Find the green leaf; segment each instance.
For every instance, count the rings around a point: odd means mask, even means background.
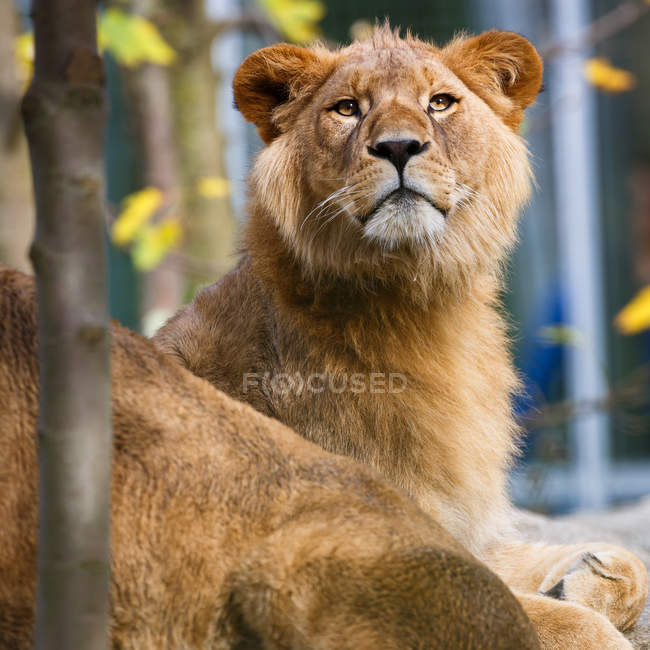
[[[228,180],[225,178],[217,176],[206,176],[199,178],[196,184],[197,193],[207,199],[224,198],[228,196],[230,192],[230,186]]]
[[[110,52],[120,64],[131,67],[147,62],[165,66],[171,64],[175,58],[175,52],[164,40],[153,23],[138,15],[127,13],[119,9],[113,7],[108,9],[99,18],[98,37],[100,48],[104,48]]]
[[[324,16],[326,12],[324,3],[319,0],[257,0],[260,6],[276,29],[281,32],[286,39],[295,43],[308,43],[318,38],[320,34],[318,23]]]
[[[585,342],[583,333],[576,328],[565,324],[554,324],[539,328],[537,332],[538,338],[544,343],[548,345],[583,347]]]
[[[121,246],[128,244],[137,237],[139,232],[152,217],[162,204],[163,196],[159,189],[152,187],[147,187],[124,198],[122,202],[122,210],[113,224],[111,230],[111,237],[114,243]]]
[[[32,32],[26,32],[21,34],[14,39],[14,49],[15,59],[18,70],[18,75],[25,86],[30,82],[33,73],[34,53],[34,40]]]
[[[158,223],[145,226],[138,234],[131,251],[133,262],[136,268],[142,271],[149,271],[156,267],[164,258],[168,252],[180,243],[182,232],[181,226],[177,219],[169,218]]]

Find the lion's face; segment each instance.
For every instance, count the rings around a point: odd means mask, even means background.
[[[336,52],[277,46],[255,53],[243,64],[235,80],[235,98],[243,113],[256,124],[268,145],[257,158],[252,181],[253,200],[261,211],[276,222],[286,241],[307,264],[341,273],[423,273],[425,268],[452,281],[498,262],[513,239],[516,213],[529,193],[529,175],[525,145],[515,131],[526,103],[531,102],[541,82],[541,64],[532,46],[520,36],[492,32],[473,39],[457,40],[442,50],[415,39],[402,39],[383,28],[372,38]],[[524,101],[513,92],[518,89]]]

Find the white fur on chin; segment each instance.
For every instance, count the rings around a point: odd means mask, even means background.
[[[390,251],[405,243],[409,243],[416,246],[434,245],[445,230],[445,217],[443,213],[422,197],[415,196],[388,198],[371,216],[364,227],[363,238],[375,241],[382,246],[386,251]]]

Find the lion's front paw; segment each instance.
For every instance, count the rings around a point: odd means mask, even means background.
[[[644,565],[635,555],[619,547],[604,545],[587,545],[556,563],[543,580],[539,590],[540,594],[584,605],[603,614],[620,630],[625,630],[633,626],[643,609],[648,593],[648,576]]]

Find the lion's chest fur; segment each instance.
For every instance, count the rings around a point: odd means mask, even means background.
[[[193,372],[206,378],[226,392],[281,420],[306,438],[327,449],[372,466],[408,492],[469,549],[478,553],[503,524],[502,515],[506,508],[505,475],[514,446],[515,431],[510,414],[510,395],[516,386],[500,318],[481,292],[432,314],[406,315],[393,311],[380,328],[376,318],[362,317],[348,328],[320,328],[289,317],[244,265],[217,285],[209,288],[156,336],[157,344],[179,355]],[[227,305],[243,305],[239,310]]]
[[[499,330],[483,322],[498,319],[490,308],[475,309],[474,326],[450,336],[435,327],[424,333],[414,348],[414,342],[387,335],[382,353],[363,358],[336,344],[284,335],[276,342],[277,366],[271,370],[270,377],[282,375],[282,381],[268,381],[265,386],[273,414],[308,439],[333,452],[351,456],[365,464],[369,464],[407,491],[454,535],[475,553],[488,543],[501,525],[506,508],[505,476],[514,447],[515,429],[510,416],[510,395],[516,384]]]

